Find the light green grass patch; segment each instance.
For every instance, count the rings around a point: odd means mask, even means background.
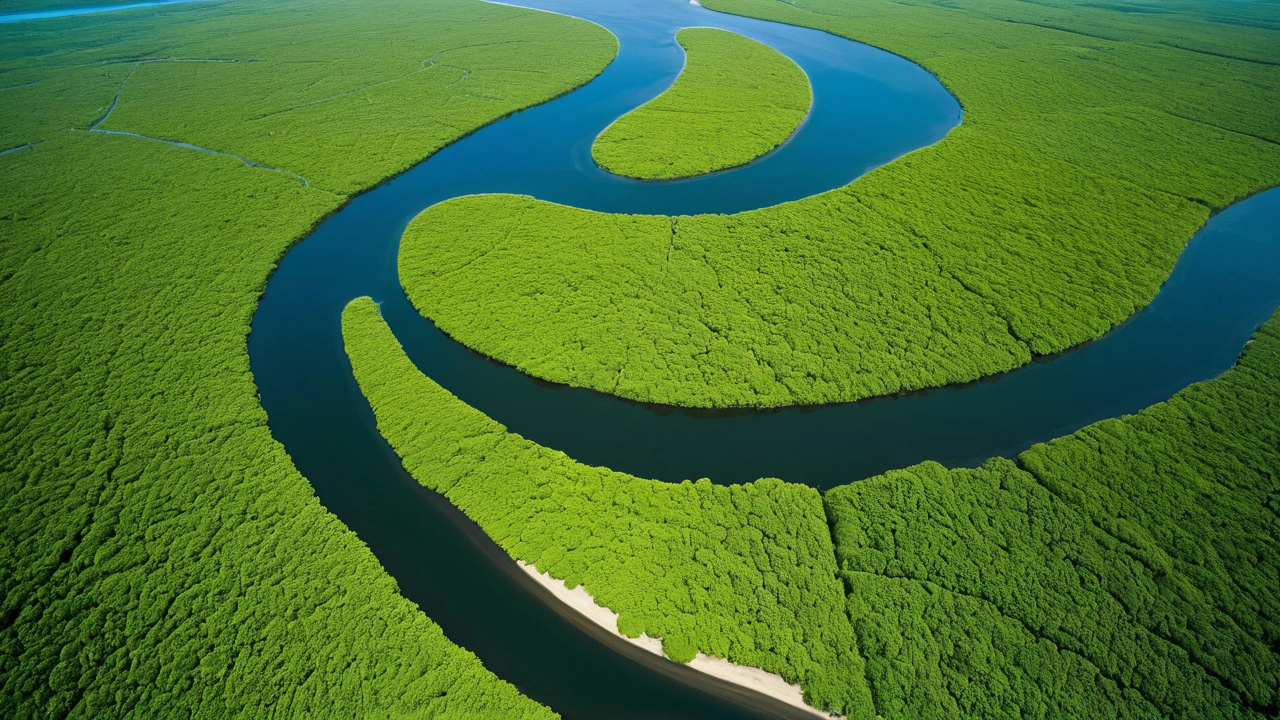
[[[854,205],[836,213],[837,197],[823,196],[799,205],[732,216],[663,217],[601,214],[517,196],[488,195],[459,198],[430,207],[410,224],[400,246],[400,279],[414,305],[448,334],[472,348],[550,381],[590,387],[641,401],[702,406],[776,405],[840,400],[921,387],[951,377],[971,379],[1025,362],[1030,356],[989,306],[953,279],[937,273],[937,259],[911,235]]]
[[[646,179],[671,179],[689,177],[746,164],[784,143],[806,117],[812,102],[812,91],[805,73],[791,60],[764,44],[727,31],[709,28],[688,28],[678,31],[676,38],[686,51],[686,66],[670,88],[653,100],[621,117],[602,132],[591,148],[598,165],[615,174]]]

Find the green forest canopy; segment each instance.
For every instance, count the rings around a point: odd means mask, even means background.
[[[511,197],[460,198],[429,209],[407,230],[401,250],[401,282],[419,310],[460,342],[536,376],[650,402],[696,406],[777,406],[844,401],[977,379],[1099,336],[1152,300],[1187,241],[1212,212],[1280,181],[1280,77],[1266,48],[1280,48],[1280,31],[1263,26],[1226,25],[1179,13],[1139,17],[1080,5],[1065,9],[1020,2],[964,2],[954,7],[888,2],[709,0],[708,6],[823,29],[904,54],[937,75],[965,106],[964,122],[936,145],[914,152],[837,190],[807,199],[735,215],[661,219],[601,215]],[[493,216],[490,224],[470,223],[467,216]]]
[[[270,272],[288,248],[353,192],[409,166],[470,129],[584,83],[605,67],[617,48],[610,34],[588,23],[475,2],[341,2],[295,0],[181,5],[157,12],[100,15],[0,26],[0,61],[9,89],[0,93],[2,147],[33,146],[0,156],[0,363],[0,501],[5,519],[0,536],[0,717],[387,717],[553,717],[451,642],[398,589],[363,543],[323,507],[270,433],[251,378],[246,347],[250,318]],[[108,127],[233,153],[305,176],[310,184],[235,160],[144,139],[87,132],[124,85]]]
[[[551,715],[493,677],[401,596],[366,548],[323,508],[268,431],[248,369],[244,340],[259,291],[286,248],[352,192],[407,166],[467,129],[586,81],[604,66],[616,47],[604,31],[557,17],[444,0],[431,5],[306,2],[180,6],[123,23],[105,15],[0,29],[5,92],[0,101],[3,148],[36,145],[0,157],[0,332],[5,349],[0,385],[0,493],[8,521],[0,531],[0,714],[85,716],[274,714],[343,717],[397,714],[528,717]],[[668,651],[682,659],[699,643],[801,675],[813,699],[846,697],[855,717],[870,697],[885,717],[1162,714],[1255,715],[1274,707],[1276,627],[1277,331],[1274,319],[1226,377],[1188,389],[1169,402],[972,471],[921,466],[831,491],[824,500],[837,532],[822,558],[812,491],[772,480],[724,490],[698,483],[630,491],[640,498],[707,498],[706,511],[677,508],[691,536],[726,529],[719,551],[778,526],[764,554],[689,561],[750,572],[804,565],[811,574],[781,574],[820,601],[796,617],[826,618],[848,638],[819,630],[819,660],[803,660],[792,635],[768,652],[750,649],[765,629],[733,636],[690,598],[684,614],[627,620],[627,631],[676,626]],[[1090,293],[1072,285],[1074,252],[1134,273],[1144,265],[1066,222],[1072,243],[1038,254],[1034,233],[1004,249],[982,245],[982,220],[1002,227],[1051,228],[1033,209],[1075,182],[1112,211],[1084,214],[1098,223],[1126,208],[1100,190],[1147,188],[1145,198],[1222,207],[1247,189],[1271,184],[1272,150],[1243,136],[1275,137],[1270,103],[1278,44],[1264,18],[1242,23],[1225,4],[1149,17],[1055,4],[949,1],[950,7],[797,1],[803,9],[750,0],[705,0],[709,4],[847,32],[919,58],[966,101],[966,123],[944,143],[867,177],[863,194],[837,193],[777,210],[778,237],[809,210],[846,213],[848,195],[901,211],[902,233],[923,232],[960,282],[977,278],[987,255],[961,262],[973,247],[1003,258],[1045,258],[1046,317],[1008,315],[1019,329],[1080,320],[1052,310]],[[939,222],[914,213],[904,168],[941,179],[947,159],[1004,160],[961,178]],[[133,71],[107,126],[235,153],[306,177],[308,188],[284,174],[146,140],[86,133]],[[734,599],[735,620],[762,612],[778,635],[796,632],[785,618],[804,597],[766,573],[761,598]],[[1006,194],[991,215],[968,218],[974,246],[935,243],[976,194],[1031,187],[1013,168],[1044,181],[1035,194]],[[1151,59],[1188,58],[1180,91],[1153,108],[1125,103],[1122,90],[1170,73]],[[1079,126],[1021,156],[993,139],[1028,122]],[[545,534],[525,549],[543,547],[542,568],[591,578],[590,553],[547,554]],[[997,83],[970,72],[966,55],[1025,58]],[[1036,46],[1072,72],[1057,89],[1036,84]],[[1157,242],[1165,221],[1151,208],[1145,221],[1168,263],[1197,217],[1179,213],[1186,234]],[[982,298],[1036,286],[1014,263],[1001,283],[969,290]],[[501,102],[471,104],[466,83],[491,78]],[[555,68],[543,84],[500,80],[539,62]],[[838,567],[852,622],[837,611],[825,573]],[[1090,86],[1117,101],[1088,111],[1072,103]],[[508,458],[552,462],[555,453],[519,444]],[[984,81],[986,140],[969,134]],[[417,86],[438,68],[451,68],[459,83]],[[739,587],[719,576],[706,588],[722,601]],[[773,513],[741,518],[724,496]],[[886,527],[903,528],[901,549],[886,553]],[[686,602],[676,582],[656,585],[673,604]],[[930,546],[959,541],[943,568]],[[173,57],[246,63],[136,62]],[[418,122],[424,92],[435,120]],[[993,568],[1022,585],[990,582]],[[941,28],[971,42],[966,54]],[[1017,89],[1035,111],[1020,116]],[[1106,646],[1085,633],[1115,632]],[[176,92],[196,111],[182,118]]]
[[[577,463],[562,453],[536,445],[476,411],[418,371],[405,354],[371,298],[354,300],[343,313],[343,335],[355,376],[374,411],[378,427],[418,482],[446,496],[514,557],[586,591],[619,615],[618,630],[633,638],[643,633],[663,640],[663,650],[673,661],[688,662],[698,651],[783,675],[789,682],[802,684],[808,703],[865,719],[873,715],[860,657],[844,609],[830,538],[818,491],[805,486],[766,479],[742,486],[716,486],[706,480],[671,484]]]
[[[931,462],[832,489],[817,508],[815,490],[774,480],[725,487],[705,481],[665,484],[583,465],[508,432],[416,371],[369,298],[353,301],[344,314],[344,335],[353,370],[377,417],[378,426],[419,482],[446,495],[509,552],[573,586],[583,584],[598,602],[620,613],[619,630],[663,637],[667,655],[685,661],[697,650],[768,669],[804,686],[809,702],[860,717],[1263,717],[1275,706],[1280,678],[1280,599],[1274,584],[1280,568],[1280,403],[1280,315],[1259,330],[1236,369],[1132,416],[1104,421],[1021,454],[1017,462],[997,458],[976,469],[949,470]],[[830,608],[825,522],[829,521],[852,628]],[[873,705],[850,674],[864,665]]]
[[[1110,717],[1273,718],[1280,695],[1280,407],[1280,314],[1261,328],[1236,367],[1217,379],[1190,386],[1169,400],[1131,416],[1096,423],[1070,436],[1032,447],[1014,462],[997,458],[976,469],[950,470],[928,463],[830,490],[825,499],[859,646],[863,651],[877,711],[887,717],[939,718]]]
[[[806,75],[790,58],[759,42],[728,31],[711,28],[684,28],[675,37],[686,52],[686,64],[670,88],[646,104],[618,118],[597,137],[592,146],[593,159],[602,167],[615,174],[644,179],[672,179],[689,177],[746,164],[785,142],[807,116],[813,95]]]

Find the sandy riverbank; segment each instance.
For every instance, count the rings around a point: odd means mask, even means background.
[[[828,719],[836,717],[804,704],[802,687],[785,682],[781,676],[756,668],[739,665],[699,652],[687,667],[768,696],[809,712],[816,717]],[[619,638],[663,658],[661,640],[644,634],[635,639],[624,636],[617,629],[618,614],[596,603],[581,585],[570,591],[562,581],[551,577],[548,573],[539,573],[534,566],[518,561],[518,565],[533,579],[548,590],[559,600],[586,618]]]

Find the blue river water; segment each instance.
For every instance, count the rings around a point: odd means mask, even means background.
[[[930,459],[953,466],[974,466],[993,456],[1012,457],[1033,444],[1069,434],[1097,420],[1131,413],[1167,398],[1191,383],[1211,378],[1231,367],[1253,331],[1280,306],[1280,192],[1278,188],[1247,199],[1214,216],[1190,241],[1160,293],[1149,306],[1099,340],[1002,375],[967,384],[847,404],[762,411],[740,410],[711,411],[636,404],[588,390],[547,384],[495,363],[475,368],[476,355],[436,331],[397,293],[381,296],[382,312],[419,368],[460,397],[522,435],[587,463],[670,481],[706,477],[721,483],[749,482],[761,477],[776,477],[824,489]]]
[[[56,8],[47,10],[16,13],[0,14],[0,24],[43,19],[58,18],[112,11],[133,9],[194,2],[201,2],[206,0],[156,0],[149,2],[143,2],[115,5]]]
[[[273,276],[255,316],[248,350],[270,426],[324,503],[368,544],[410,599],[497,674],[569,718],[737,718],[793,716],[794,710],[631,649],[569,615],[450,503],[410,479],[379,433],[343,352],[339,315],[348,300],[371,295],[418,368],[465,401],[528,438],[583,461],[666,481],[706,476],[719,483],[773,476],[825,488],[930,458],[955,466],[1009,454],[1098,420],[1139,409],[1229,367],[1252,331],[1280,305],[1280,192],[1267,192],[1220,213],[1194,238],[1155,303],[1104,338],[1077,350],[980,383],[853,404],[774,411],[703,412],[634,404],[594,392],[542,383],[457,345],[416,312],[400,289],[396,265],[399,237],[412,217],[431,204],[467,193],[513,192],[593,210],[661,214],[730,213],[796,199],[847,184],[868,170],[943,138],[962,119],[961,107],[929,73],[900,57],[821,32],[714,13],[680,0],[527,0],[524,5],[584,18],[608,28],[621,41],[618,57],[597,79],[570,94],[485,127],[350,203],[289,253]],[[590,142],[612,120],[660,93],[674,80],[684,60],[673,34],[686,26],[716,26],[758,39],[794,59],[811,78],[815,101],[809,120],[783,148],[748,166],[700,178],[664,183],[633,181],[604,173],[590,160]]]

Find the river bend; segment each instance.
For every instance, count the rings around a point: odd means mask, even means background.
[[[350,373],[341,338],[340,311],[353,297],[372,296],[418,369],[471,405],[528,438],[587,463],[669,481],[706,476],[719,483],[773,476],[826,488],[930,458],[953,466],[1011,454],[1099,419],[1137,410],[1230,367],[1250,334],[1280,303],[1280,191],[1265,193],[1217,214],[1189,245],[1153,304],[1098,342],[1007,374],[970,385],[835,406],[767,411],[695,411],[635,404],[595,392],[547,384],[478,355],[452,341],[417,313],[400,289],[396,264],[400,234],[420,210],[450,197],[483,192],[513,192],[596,211],[663,214],[726,213],[767,206],[833,189],[896,157],[939,140],[962,119],[960,106],[929,73],[900,57],[818,31],[714,13],[680,0],[527,0],[520,4],[583,18],[607,27],[621,42],[618,57],[597,79],[568,95],[483,128],[351,202],[290,252],[271,279],[255,317],[249,344],[251,364],[273,432],[329,509],[366,542],[409,597],[457,643],[475,652],[493,672],[569,718],[753,718],[795,716],[796,710],[637,651],[571,616],[447,500],[417,485],[377,431],[372,413]],[[684,64],[674,33],[686,26],[716,26],[758,39],[799,63],[814,87],[811,117],[787,144],[754,164],[700,178],[660,183],[630,180],[603,173],[590,159],[591,140],[610,122],[662,92]]]

